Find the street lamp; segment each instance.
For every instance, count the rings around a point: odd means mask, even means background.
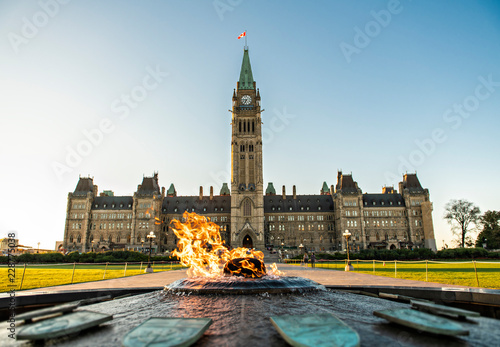
[[[141,251],[141,253],[144,253],[144,240],[142,237],[141,242],[142,246]]]
[[[345,271],[350,271],[354,270],[352,265],[350,264],[349,253],[349,238],[351,235],[351,233],[347,230],[344,231],[343,235],[346,239],[347,249],[347,264],[345,267]]]
[[[150,263],[151,253],[153,239],[156,238],[156,237],[153,231],[151,231],[147,236],[147,237],[149,240],[150,245],[149,247],[148,264],[146,269],[145,270],[146,273],[152,273],[153,271],[153,270]]]
[[[304,247],[304,246],[302,243],[298,246],[300,253],[302,253],[302,251]]]
[[[94,242],[96,241],[93,240],[91,241],[92,245],[92,252],[94,252]]]

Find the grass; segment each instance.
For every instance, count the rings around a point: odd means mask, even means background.
[[[351,260],[351,264],[354,268],[354,272],[366,274],[421,281],[425,281],[446,284],[496,289],[500,289],[500,262],[496,261],[480,261],[476,262],[477,274],[477,279],[472,261],[460,261],[440,262],[428,261],[426,274],[426,261],[405,262],[397,261],[396,266],[394,261],[381,261]],[[326,261],[324,262],[316,262],[316,267],[344,271],[345,261]],[[301,261],[298,261],[291,264],[299,265]]]
[[[9,276],[8,267],[5,265],[0,266],[0,278],[5,279],[0,282],[0,292],[5,292],[12,289],[19,290],[31,289],[76,283],[78,283],[138,275],[143,273],[147,263],[139,264],[127,264],[126,270],[123,263],[116,264],[110,263],[106,268],[106,264],[79,264],[77,263],[73,274],[73,264],[27,264],[25,272],[23,264],[15,267],[15,283],[9,283]],[[165,264],[155,264],[153,267],[155,272],[174,270],[182,268],[179,264],[163,263]],[[22,278],[24,271],[24,280]],[[8,285],[14,285],[12,288]]]
[[[477,278],[474,269],[474,264],[470,261],[440,262],[428,261],[426,274],[426,261],[414,262],[397,262],[396,267],[394,261],[374,261],[351,260],[355,272],[374,275],[447,284],[496,289],[500,289],[500,261],[495,261],[476,262]],[[145,262],[141,268],[140,263],[128,264],[125,273],[125,264],[108,264],[107,269],[105,264],[77,264],[73,276],[73,264],[57,264],[43,265],[37,264],[27,265],[22,286],[22,290],[93,281],[123,277],[138,275],[144,273]],[[23,269],[23,265],[19,265],[15,268],[16,274],[15,287],[9,287],[8,267],[3,264],[0,268],[0,277],[5,280],[0,281],[0,292],[5,292],[11,289],[20,290]],[[344,271],[345,261],[333,261],[317,262],[315,267]],[[180,269],[181,265],[166,263],[164,264],[155,264],[154,268],[155,272]],[[287,261],[291,264],[299,265],[300,261]]]

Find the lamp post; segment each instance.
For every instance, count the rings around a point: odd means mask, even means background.
[[[92,245],[92,252],[94,252],[94,242],[96,241],[93,240],[91,241]]]
[[[304,248],[304,246],[302,243],[298,246],[299,250],[300,254],[301,254]]]
[[[144,240],[142,237],[141,242],[142,246],[141,251],[141,253],[144,253]]]
[[[351,235],[351,233],[347,230],[344,231],[343,235],[346,239],[347,251],[347,264],[345,267],[345,271],[351,271],[353,270],[353,266],[350,264],[349,253],[349,238]]]
[[[153,231],[151,231],[147,236],[147,237],[149,240],[149,248],[148,263],[147,267],[145,270],[146,273],[152,273],[153,271],[153,270],[150,263],[151,253],[153,239],[156,238],[156,237]]]

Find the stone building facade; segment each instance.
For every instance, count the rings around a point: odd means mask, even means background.
[[[225,182],[217,196],[211,186],[208,194],[204,194],[201,186],[199,196],[178,196],[173,184],[166,190],[160,187],[157,173],[150,177],[144,177],[133,196],[116,196],[110,191],[99,192],[91,177],[80,177],[74,192],[68,194],[67,213],[64,236],[64,249],[83,251],[117,249],[144,250],[148,245],[147,233],[153,232],[155,236],[154,250],[160,252],[173,250],[177,242],[175,235],[170,228],[170,220],[182,218],[183,211],[195,212],[207,216],[220,226],[221,234],[227,245],[233,247],[244,246],[261,250],[270,247],[278,247],[294,253],[306,250],[321,252],[343,251],[346,247],[343,231],[349,230],[352,235],[350,246],[357,250],[373,248],[390,249],[424,247],[436,250],[432,218],[432,204],[429,199],[429,191],[421,186],[416,174],[404,174],[398,188],[384,187],[381,193],[373,194],[363,193],[352,176],[338,172],[336,186],[323,184],[318,195],[297,195],[295,185],[289,195],[283,185],[281,194],[277,194],[273,184],[269,182],[264,193],[261,103],[260,93],[253,78],[248,50],[245,47],[239,81],[232,97],[231,190]]]

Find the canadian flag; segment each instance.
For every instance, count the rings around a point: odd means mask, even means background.
[[[244,32],[238,36],[238,39],[242,39],[241,38],[246,36],[246,31]]]

